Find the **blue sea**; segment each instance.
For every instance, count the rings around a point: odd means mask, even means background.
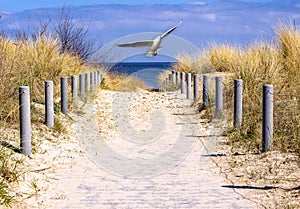
[[[140,79],[145,82],[146,86],[150,88],[151,89],[158,89],[158,79],[159,75],[167,70],[170,70],[172,65],[176,63],[174,62],[121,62],[123,63],[119,63],[115,64],[112,68],[112,71],[115,72],[121,73],[126,75],[138,77]]]

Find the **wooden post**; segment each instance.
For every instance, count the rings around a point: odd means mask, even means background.
[[[21,153],[25,155],[30,157],[31,155],[31,123],[30,104],[30,90],[28,86],[20,86],[19,89],[19,106],[20,126],[20,141]]]
[[[72,74],[71,78],[72,92],[72,96],[74,101],[77,97],[78,95],[78,90],[77,90],[78,88],[77,83],[78,85],[77,76],[73,75]]]
[[[62,113],[66,115],[67,117],[68,115],[68,78],[66,77],[61,77],[61,109]]]
[[[191,73],[187,73],[187,99],[191,99],[191,84],[192,86],[191,81],[192,83],[191,78]]]
[[[216,104],[215,115],[218,119],[219,118],[222,116],[223,108],[223,92],[222,81],[222,77],[220,76],[218,76],[214,79],[216,79]]]
[[[54,126],[54,106],[53,89],[53,81],[45,81],[45,123],[49,128],[53,128]]]
[[[185,94],[186,92],[186,82],[185,84],[186,77],[185,79],[186,75],[185,77],[185,72],[181,72],[181,94]]]
[[[263,152],[270,151],[272,148],[273,128],[273,97],[274,93],[273,86],[271,85],[263,85],[263,107],[262,126],[262,150]]]
[[[199,75],[198,74],[194,74],[194,101],[196,102],[198,99],[198,91],[199,79]]]
[[[242,124],[242,97],[243,85],[243,81],[241,79],[237,79],[235,80],[234,81],[234,127],[238,129],[240,129],[240,128]]]
[[[89,92],[90,90],[90,83],[91,85],[90,78],[90,74],[88,73],[85,74],[86,80],[86,91]]]
[[[203,100],[203,109],[206,109],[208,107],[209,101],[209,76],[207,75],[203,75],[203,96],[202,94]]]
[[[85,74],[80,74],[79,77],[79,88],[80,96],[83,96],[84,95],[85,87]]]

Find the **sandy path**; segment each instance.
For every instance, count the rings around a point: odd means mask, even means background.
[[[93,104],[81,104],[74,117],[75,122],[72,129],[76,130],[77,139],[63,145],[68,148],[68,154],[64,153],[73,163],[69,163],[64,157],[57,157],[59,166],[53,172],[36,196],[27,201],[30,206],[35,208],[255,208],[254,204],[247,200],[243,199],[230,188],[221,187],[230,184],[219,176],[218,170],[208,156],[214,143],[214,138],[204,136],[211,135],[206,123],[200,119],[194,107],[181,95],[177,93],[151,93],[142,90],[134,93],[122,92],[113,92],[101,90],[97,96]]]

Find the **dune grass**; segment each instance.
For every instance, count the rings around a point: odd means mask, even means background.
[[[130,92],[135,91],[139,88],[144,89],[148,89],[148,88],[143,81],[138,78],[133,76],[129,76],[117,73],[114,73],[106,71],[102,71],[102,75],[103,75],[105,79],[104,80],[101,84],[101,88],[104,89],[106,89],[114,91],[128,91]]]
[[[34,40],[22,39],[24,40],[12,40],[4,36],[0,36],[0,76],[1,80],[0,85],[0,123],[1,127],[0,174],[0,204],[4,204],[9,205],[13,199],[9,192],[10,186],[12,182],[18,181],[18,172],[16,168],[18,163],[15,159],[11,157],[14,152],[9,148],[10,144],[18,144],[18,137],[6,138],[5,136],[6,130],[11,130],[7,128],[18,129],[19,107],[18,100],[18,87],[25,85],[30,87],[32,104],[41,103],[44,101],[44,80],[52,80],[56,86],[59,86],[60,77],[78,73],[82,66],[82,62],[78,57],[65,53],[61,53],[59,47],[58,42],[55,38],[42,36]],[[55,99],[59,99],[59,88],[54,88]],[[38,118],[41,113],[32,110],[33,117]]]
[[[60,77],[65,76],[77,75],[80,73],[85,73],[100,70],[94,66],[86,64],[74,54],[61,52],[58,40],[51,36],[44,36],[44,35],[32,40],[28,39],[14,40],[8,38],[4,36],[0,36],[0,111],[1,141],[0,156],[0,205],[10,205],[14,198],[11,188],[14,182],[18,182],[18,177],[21,173],[17,170],[19,161],[13,157],[18,151],[19,138],[16,133],[12,138],[11,133],[12,130],[18,132],[19,105],[18,100],[18,90],[19,86],[29,86],[31,93],[31,123],[42,124],[44,119],[40,116],[43,110],[44,96],[44,82],[51,79],[54,83],[54,102],[55,110],[59,110],[60,92]],[[119,91],[134,91],[138,88],[146,88],[145,84],[140,80],[134,77],[128,77],[124,75],[106,73],[103,69],[102,73],[105,78],[101,85],[104,88]],[[60,134],[64,132],[65,128],[56,117],[53,132]],[[36,152],[34,137],[33,135],[32,143],[33,147],[32,152]],[[16,150],[12,149],[12,145],[16,145]],[[59,112],[55,111],[56,115]]]
[[[225,98],[230,127],[226,131],[233,146],[242,146],[250,151],[259,152],[261,151],[262,93],[262,88],[263,84],[270,84],[274,85],[274,126],[273,149],[280,150],[284,152],[294,152],[300,154],[300,72],[300,64],[299,60],[300,54],[300,33],[291,23],[280,23],[274,28],[276,35],[271,42],[261,41],[257,42],[245,47],[235,46],[227,44],[212,44],[209,49],[204,50],[203,55],[188,57],[186,54],[179,58],[176,70],[181,71],[187,71],[201,73],[206,72],[206,68],[216,72],[226,72],[232,74],[229,79],[230,85],[225,85]],[[232,127],[233,95],[233,79],[243,79],[243,124],[241,129],[237,130]],[[204,58],[207,67],[203,68],[194,67],[189,63],[198,63]],[[188,63],[187,67],[180,63]]]
[[[207,51],[204,50],[203,53],[190,55],[185,53],[181,54],[177,57],[177,63],[173,64],[171,69],[179,72],[192,73],[208,73],[212,71],[213,69],[209,59],[206,53]]]
[[[14,196],[10,194],[10,184],[17,182],[18,178],[18,172],[16,169],[17,165],[19,162],[15,160],[13,160],[11,156],[13,154],[7,150],[4,149],[6,148],[1,147],[0,150],[0,205],[4,205],[9,206],[13,200]]]
[[[80,71],[81,65],[81,61],[75,56],[65,53],[60,53],[58,43],[56,39],[50,38],[45,36],[41,36],[36,41],[28,40],[10,40],[5,37],[0,37],[0,75],[1,79],[0,90],[1,100],[9,98],[18,92],[18,86],[27,85],[30,87],[32,101],[43,101],[44,83],[45,80],[53,80],[55,85],[59,85],[59,80],[61,76],[76,74]],[[18,116],[17,111],[17,102],[13,100],[5,102],[5,105],[1,105],[1,113],[0,117],[1,121],[9,121],[13,122],[16,121]],[[54,88],[56,98],[59,94],[59,88]]]

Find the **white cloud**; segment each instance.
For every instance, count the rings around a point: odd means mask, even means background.
[[[296,22],[300,22],[300,16],[299,12],[300,4],[284,6],[270,3],[258,7],[256,4],[241,3],[237,1],[217,1],[212,4],[200,1],[179,5],[103,5],[74,8],[73,12],[75,17],[84,17],[85,24],[91,16],[91,28],[95,34],[99,34],[104,44],[124,35],[135,33],[148,32],[163,32],[176,24],[179,19],[183,19],[183,22],[173,34],[178,35],[183,38],[187,38],[192,42],[200,45],[208,40],[214,39],[228,41],[228,39],[234,39],[243,42],[254,39],[270,32],[279,19],[286,18],[294,18]],[[10,30],[18,29],[22,25],[30,25],[30,22],[26,23],[25,19],[29,16],[42,10],[23,11],[18,14],[8,14],[1,22],[1,27]],[[54,12],[50,12],[52,17],[55,17]]]
[[[209,21],[213,21],[211,22],[216,21],[216,14],[214,13],[209,13],[205,14],[199,15],[199,17],[205,19]]]
[[[205,2],[190,2],[189,4],[195,5],[199,5],[204,6],[208,4]]]

